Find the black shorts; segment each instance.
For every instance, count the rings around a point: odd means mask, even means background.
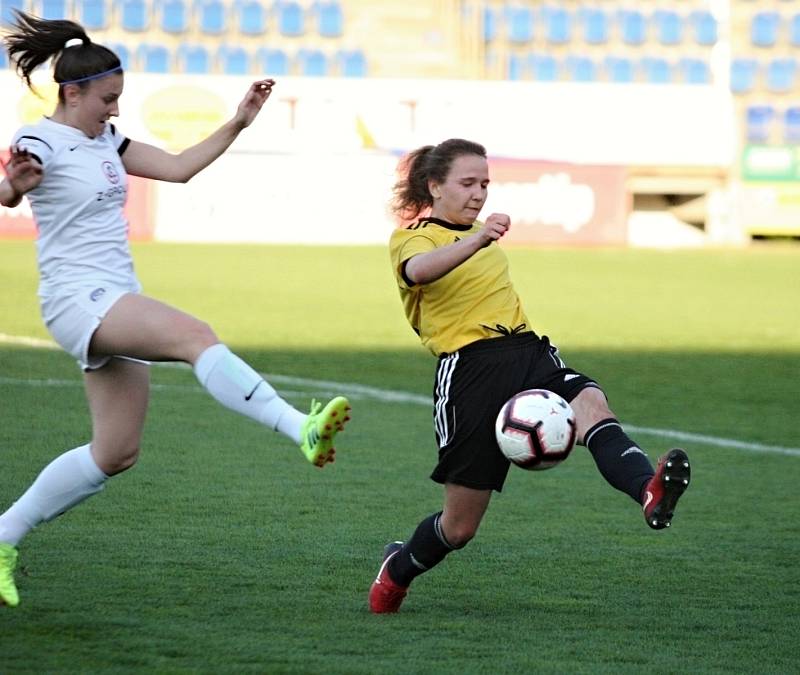
[[[495,437],[495,420],[500,409],[511,396],[526,389],[540,388],[551,390],[570,402],[585,387],[599,387],[594,380],[567,367],[558,354],[558,350],[547,338],[531,332],[487,339],[472,343],[451,354],[440,355],[434,390],[434,425],[439,451],[439,461],[430,477],[438,483],[452,483],[476,489],[491,489],[501,492],[510,464],[498,448]]]

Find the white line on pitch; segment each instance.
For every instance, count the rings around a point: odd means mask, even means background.
[[[382,389],[361,384],[312,379],[267,373],[262,375],[268,382],[314,390],[315,395],[331,395],[343,394],[355,400],[372,400],[430,406],[432,402],[430,397],[409,392]],[[753,452],[777,454],[800,457],[800,448],[796,448],[749,442],[675,430],[644,427],[625,424],[626,431],[687,442],[694,442],[719,447],[733,448]],[[83,387],[82,380],[40,379],[21,379],[0,377],[0,384],[16,385],[62,387]],[[13,344],[38,348],[57,349],[57,345],[49,340],[0,333],[0,343]],[[166,390],[203,391],[198,385],[160,384],[151,384],[153,390]],[[300,397],[308,392],[281,390],[281,395],[289,397]],[[161,367],[173,367],[188,369],[188,365],[180,363],[156,363]]]

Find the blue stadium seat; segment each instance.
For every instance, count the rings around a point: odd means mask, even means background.
[[[359,49],[354,50],[343,50],[339,52],[338,59],[340,72],[343,77],[366,77],[368,73],[367,62],[365,53]]]
[[[241,34],[251,36],[265,34],[267,27],[267,7],[259,0],[237,0],[235,7],[238,15],[238,29]]]
[[[731,61],[730,80],[730,89],[735,94],[746,94],[750,92],[755,88],[756,80],[758,76],[759,68],[758,62],[752,58],[735,58]]]
[[[284,50],[277,48],[259,48],[255,55],[258,62],[258,66],[265,76],[271,76],[288,75],[290,71],[290,62],[288,54]]]
[[[554,56],[547,54],[542,54],[534,53],[529,55],[528,60],[529,68],[533,79],[540,81],[555,81],[559,79],[559,64]]]
[[[792,46],[796,47],[800,47],[800,13],[796,13],[790,20],[789,25],[789,41]]]
[[[131,32],[142,32],[148,29],[150,25],[150,9],[146,0],[118,0],[120,11],[120,22],[123,30]]]
[[[117,56],[120,60],[123,70],[130,71],[133,67],[130,50],[127,45],[119,43],[107,45]]]
[[[800,106],[789,106],[784,113],[784,140],[788,143],[800,143]]]
[[[77,8],[80,23],[88,30],[102,30],[108,27],[108,9],[106,0],[78,0]]]
[[[188,29],[189,19],[189,9],[185,0],[165,0],[159,5],[160,21],[160,28],[167,33],[179,34],[185,33]]]
[[[508,6],[505,11],[506,34],[509,42],[517,44],[529,43],[533,38],[533,33],[534,17],[533,12],[529,7],[521,6]]]
[[[16,9],[22,11],[27,11],[27,4],[26,0],[0,0],[0,24],[6,26],[14,21],[14,16],[12,10]]]
[[[564,65],[566,69],[569,79],[576,82],[592,82],[597,80],[597,70],[596,65],[593,60],[585,56],[570,55],[564,61]]]
[[[610,55],[604,59],[604,64],[608,78],[611,82],[620,83],[630,83],[635,81],[635,70],[633,61],[629,58]]]
[[[689,17],[694,35],[694,41],[698,44],[704,46],[711,46],[717,43],[718,35],[718,29],[717,22],[713,15],[707,10],[698,10],[691,13]]]
[[[711,75],[709,65],[704,59],[687,57],[679,60],[678,65],[684,83],[691,84],[709,84],[711,81]]]
[[[307,76],[326,76],[328,73],[328,60],[325,54],[321,50],[315,49],[301,49],[297,54],[297,59],[300,75]]]
[[[751,21],[750,30],[751,43],[755,46],[762,47],[772,47],[776,45],[780,21],[780,17],[778,13],[773,11],[765,11],[754,14]]]
[[[219,35],[225,32],[226,28],[226,8],[222,0],[195,0],[194,10],[197,16],[200,30],[203,34],[210,35]]]
[[[0,69],[8,68],[9,64],[8,56],[5,49],[0,49]]]
[[[565,44],[571,41],[572,27],[572,22],[570,13],[562,7],[546,7],[542,8],[542,18],[544,23],[546,40],[552,44]]]
[[[167,48],[161,45],[145,43],[138,48],[138,60],[141,65],[142,71],[150,73],[168,73],[171,69],[171,59],[170,54]]]
[[[341,3],[337,1],[328,0],[315,3],[313,10],[317,16],[317,27],[319,35],[326,37],[342,37],[344,30],[344,16]]]
[[[771,134],[771,128],[775,115],[775,110],[772,105],[766,104],[748,106],[745,113],[746,119],[746,132],[747,140],[751,142],[763,143],[767,141]]]
[[[787,93],[791,91],[795,88],[795,84],[798,66],[796,59],[789,57],[771,59],[766,65],[765,77],[766,83],[766,88],[773,93]]]
[[[652,16],[655,27],[658,40],[660,44],[670,46],[680,44],[683,38],[683,23],[681,18],[678,13],[672,10],[656,10]]]
[[[491,42],[496,38],[498,29],[498,20],[496,11],[492,8],[488,6],[484,8],[482,16],[483,20],[483,38],[485,42]]]
[[[250,73],[250,58],[248,53],[243,47],[223,45],[218,50],[216,56],[217,60],[220,64],[223,73],[229,75],[244,75]]]
[[[635,46],[643,44],[647,38],[647,27],[644,15],[641,11],[624,9],[618,12],[618,19],[620,27],[622,41],[626,44]]]
[[[41,0],[40,10],[42,18],[50,20],[58,20],[70,18],[70,12],[66,0]]]
[[[196,44],[182,44],[178,49],[177,54],[181,72],[189,74],[208,74],[211,70],[211,59],[208,50],[204,45]]]
[[[527,74],[527,57],[516,53],[510,53],[508,57],[506,79],[513,81],[516,81],[525,79]]]
[[[608,42],[609,36],[609,21],[608,14],[603,10],[599,8],[583,8],[579,11],[578,16],[583,28],[582,32],[584,41],[590,44],[604,44]]]
[[[661,57],[645,57],[641,59],[640,64],[646,82],[656,84],[666,84],[671,82],[672,78],[672,70],[670,65],[667,60]]]
[[[278,28],[281,35],[288,37],[298,37],[304,34],[305,30],[303,9],[299,3],[293,0],[278,0],[275,5],[274,9],[277,14]]]

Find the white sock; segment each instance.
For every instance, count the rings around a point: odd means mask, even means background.
[[[218,343],[206,349],[198,358],[194,365],[194,371],[199,381],[216,400],[230,409],[247,416],[286,435],[296,442],[300,443],[300,430],[306,417],[281,398],[268,382],[240,358],[231,352],[224,344]]]
[[[0,540],[15,546],[28,532],[41,523],[53,519],[102,489],[108,477],[96,464],[90,452],[89,444],[65,452],[45,467],[28,489],[7,511],[0,516]]]

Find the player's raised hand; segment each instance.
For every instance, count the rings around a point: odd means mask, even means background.
[[[238,122],[241,128],[245,128],[251,124],[270,95],[275,82],[273,79],[264,79],[253,83],[248,90],[245,96],[239,105],[234,119]]]
[[[43,171],[41,166],[38,161],[25,150],[12,145],[10,149],[10,157],[8,161],[0,161],[5,172],[7,181],[16,192],[21,195],[25,194],[39,185],[43,176]]]
[[[496,241],[506,233],[510,226],[510,218],[507,214],[495,213],[491,213],[486,219],[482,228],[478,233],[485,241],[485,245],[489,245],[492,241]]]

